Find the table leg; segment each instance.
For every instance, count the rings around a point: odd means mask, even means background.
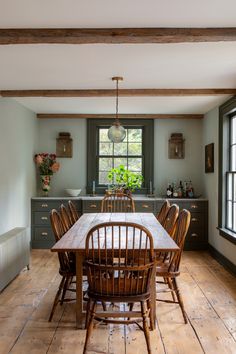
[[[80,329],[84,328],[83,327],[83,317],[84,319],[83,312],[83,256],[77,252],[76,255],[76,327]]]

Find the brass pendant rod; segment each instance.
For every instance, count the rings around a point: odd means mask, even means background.
[[[115,81],[116,81],[116,114],[115,123],[113,123],[117,126],[121,125],[120,124],[119,119],[119,100],[118,102],[119,96],[118,98],[119,94],[119,80],[122,81],[123,79],[123,77],[121,77],[115,76],[117,77],[112,77],[112,80]]]

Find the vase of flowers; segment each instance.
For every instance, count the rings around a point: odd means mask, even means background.
[[[56,160],[56,155],[54,154],[44,153],[40,153],[35,155],[35,160],[37,167],[38,167],[41,180],[42,190],[43,191],[45,196],[48,196],[48,193],[50,189],[50,184],[52,175],[59,170],[60,166],[60,165]]]

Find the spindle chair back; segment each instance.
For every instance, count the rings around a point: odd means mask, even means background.
[[[101,212],[109,212],[113,213],[118,212],[135,212],[135,206],[133,198],[131,196],[121,193],[115,193],[113,194],[109,194],[105,195],[102,201],[101,208]]]
[[[70,200],[68,202],[68,208],[70,215],[71,219],[73,223],[74,224],[79,218],[80,217],[77,211],[75,204]]]
[[[175,204],[171,205],[168,211],[165,219],[164,222],[163,226],[170,236],[173,237],[175,231],[177,218],[178,218],[179,210],[179,206]]]
[[[73,226],[73,222],[71,218],[71,216],[67,209],[66,208],[63,204],[61,204],[60,209],[60,213],[62,221],[65,231],[67,231]]]
[[[163,227],[164,223],[164,222],[166,218],[168,212],[170,208],[170,204],[168,200],[165,200],[165,201],[162,206],[157,216],[157,219]]]

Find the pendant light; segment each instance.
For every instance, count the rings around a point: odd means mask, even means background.
[[[119,89],[118,87],[119,81],[123,81],[123,77],[113,77],[112,80],[115,81],[116,81],[116,116],[115,121],[108,131],[108,136],[109,140],[115,143],[119,143],[123,141],[124,140],[126,136],[126,132],[123,126],[122,127],[119,120],[118,111],[118,94]]]

